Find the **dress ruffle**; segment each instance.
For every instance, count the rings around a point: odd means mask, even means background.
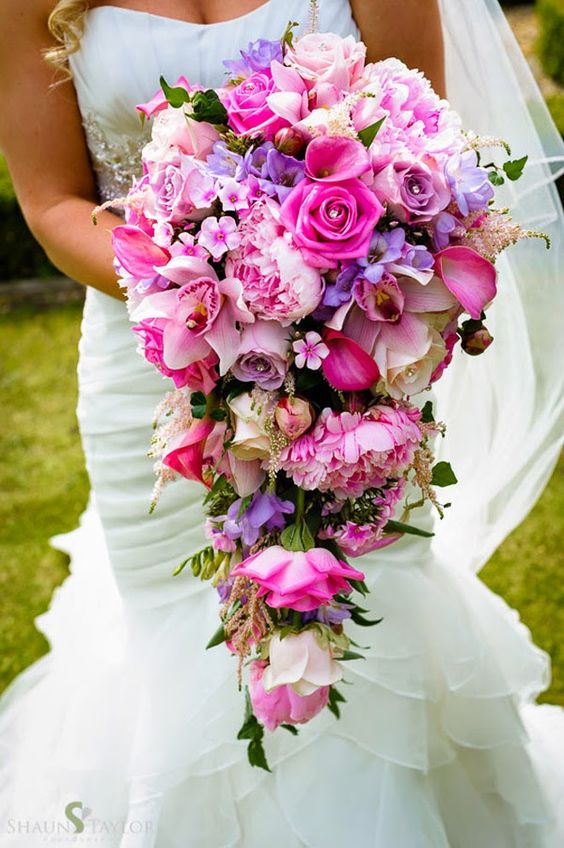
[[[347,699],[339,721],[327,710],[292,736],[280,730],[265,739],[272,775],[248,766],[245,744],[234,738],[242,720],[242,702],[234,681],[235,659],[222,646],[205,652],[204,645],[217,624],[217,602],[207,583],[179,601],[149,609],[128,608],[119,594],[104,550],[102,530],[92,504],[75,531],[52,541],[71,555],[71,575],[54,595],[50,610],[35,621],[51,643],[51,652],[18,677],[4,697],[0,728],[3,742],[1,799],[10,799],[1,813],[1,846],[44,845],[43,835],[13,833],[17,822],[38,820],[70,826],[63,813],[68,802],[79,800],[91,811],[79,840],[97,833],[98,844],[114,848],[186,848],[288,846],[390,845],[396,848],[515,848],[557,848],[564,833],[551,818],[564,785],[561,767],[564,725],[562,710],[533,705],[534,697],[549,684],[549,661],[511,609],[472,575],[435,560],[422,540],[403,539],[388,557],[385,551],[362,561],[371,592],[367,599],[371,615],[384,618],[378,627],[350,631],[368,658],[347,663],[345,680],[338,686]]]

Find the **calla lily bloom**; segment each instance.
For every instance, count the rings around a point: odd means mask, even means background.
[[[335,389],[350,391],[368,389],[380,379],[380,372],[374,360],[354,341],[338,331],[329,329],[324,332],[323,339],[329,349],[329,353],[323,361],[322,366],[324,375],[328,381]]]
[[[151,99],[145,103],[136,105],[135,109],[147,118],[151,118],[154,114],[167,108],[169,104],[162,89],[159,89]],[[189,91],[191,87],[189,82],[185,76],[180,75],[173,87],[181,87]]]
[[[140,279],[148,279],[155,276],[156,268],[160,272],[161,267],[167,264],[170,258],[170,252],[156,244],[151,237],[138,227],[130,225],[119,225],[112,230],[112,244],[114,252],[121,266],[134,277]]]
[[[335,182],[359,177],[368,171],[372,165],[368,152],[363,144],[353,138],[330,136],[319,136],[311,141],[307,148],[305,159],[306,173],[310,179],[325,182]]]
[[[472,319],[479,319],[484,307],[496,296],[496,270],[492,263],[486,259],[473,249],[465,246],[451,246],[437,253],[435,259],[435,269],[447,288],[456,298]]]
[[[202,483],[209,488],[211,483],[203,477],[203,466],[206,444],[208,438],[214,429],[216,422],[210,418],[206,417],[202,419],[194,419],[188,431],[171,443],[172,447],[163,458],[163,463],[187,479]]]

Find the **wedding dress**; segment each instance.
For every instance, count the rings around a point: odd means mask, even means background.
[[[0,846],[19,848],[70,841],[121,848],[268,848],[367,846],[394,848],[553,848],[564,844],[564,825],[556,810],[563,791],[562,750],[564,723],[558,708],[532,705],[537,694],[549,685],[549,662],[514,613],[473,575],[538,495],[556,456],[554,431],[559,379],[539,381],[534,358],[549,340],[524,309],[518,277],[507,264],[496,319],[500,364],[490,348],[482,363],[458,361],[437,389],[439,410],[453,428],[444,445],[461,479],[452,510],[431,541],[410,537],[364,560],[371,611],[384,619],[378,627],[351,635],[368,648],[366,660],[347,664],[341,720],[327,710],[293,736],[280,730],[265,741],[272,774],[248,766],[245,743],[235,739],[242,720],[242,700],[235,687],[234,658],[224,649],[203,650],[218,621],[215,593],[190,575],[170,576],[178,562],[203,543],[200,486],[183,480],[168,487],[154,515],[147,514],[153,479],[148,450],[152,412],[167,385],[136,352],[124,304],[92,289],[87,292],[80,346],[78,415],[93,495],[79,529],[53,542],[71,555],[71,575],[55,593],[49,611],[36,620],[52,650],[17,678],[5,694],[0,707]],[[204,26],[114,7],[90,10],[81,48],[70,60],[87,138],[103,199],[124,194],[137,167],[143,138],[134,106],[153,95],[160,74],[173,83],[181,73],[210,87],[222,80],[221,58],[232,57],[253,37],[278,37],[288,20],[305,21],[308,4],[303,0],[269,1],[255,11],[228,22]],[[553,231],[559,220],[551,182],[561,150],[548,157],[546,138],[528,184],[534,204],[523,203],[518,210]],[[321,0],[319,29],[358,35],[346,0]],[[449,36],[448,68],[469,86],[472,75],[459,66],[476,20],[459,20]],[[533,348],[526,369],[513,376],[506,360],[516,348],[506,322],[519,333],[518,350]],[[482,132],[505,116],[484,114],[484,99],[467,121]],[[520,268],[533,268],[544,247],[523,248]],[[502,55],[490,50],[489,57],[475,56],[482,74]],[[520,466],[512,440],[529,437]],[[469,90],[456,106],[470,109],[478,94]],[[499,392],[498,417],[487,393]],[[417,522],[431,528],[433,517],[427,512]],[[514,398],[520,396],[525,422],[517,414]],[[544,297],[545,278],[538,283],[537,297]]]

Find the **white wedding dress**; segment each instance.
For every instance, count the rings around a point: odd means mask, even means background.
[[[468,393],[484,391],[496,359],[456,364],[437,392],[440,410],[452,421],[454,436],[444,444],[462,480],[451,511],[433,542],[411,537],[362,561],[370,589],[370,610],[384,619],[378,627],[351,634],[367,649],[367,660],[347,664],[346,702],[339,722],[327,710],[293,736],[280,730],[265,741],[272,774],[248,766],[245,742],[236,740],[244,703],[235,686],[235,659],[223,648],[203,649],[218,622],[216,593],[188,573],[172,578],[173,567],[203,542],[200,486],[182,480],[170,486],[152,517],[147,513],[153,480],[148,450],[153,410],[167,385],[136,352],[124,304],[94,290],[88,290],[80,345],[78,417],[94,496],[78,530],[54,541],[71,555],[71,575],[55,593],[50,609],[36,621],[52,650],[15,680],[0,703],[0,845],[15,848],[67,843],[118,848],[268,848],[367,846],[376,848],[553,848],[564,845],[564,823],[557,818],[564,788],[562,711],[532,703],[549,682],[549,662],[515,614],[473,574],[538,495],[555,459],[553,384],[538,401],[552,424],[527,443],[535,485],[521,491],[525,503],[508,512],[490,509],[496,484],[506,506],[513,479],[503,469],[520,468],[501,440],[501,422],[488,459],[478,435],[486,425],[478,409],[462,405],[457,375]],[[142,139],[134,106],[154,94],[160,73],[171,83],[182,73],[208,86],[221,82],[221,62],[256,37],[278,38],[288,21],[307,18],[306,0],[272,1],[230,22],[204,26],[112,7],[98,7],[88,14],[85,36],[71,63],[87,136],[103,199],[124,193],[137,166]],[[321,0],[319,29],[357,35],[347,0]],[[511,313],[512,326],[528,332],[514,280],[506,267],[507,285],[499,300]],[[498,313],[496,332],[503,350],[500,371],[511,385],[503,360],[512,344]],[[507,414],[520,435],[508,388],[501,389],[499,416]],[[555,204],[548,177],[542,191]],[[460,19],[461,41],[471,36]],[[418,521],[431,527],[431,514]]]

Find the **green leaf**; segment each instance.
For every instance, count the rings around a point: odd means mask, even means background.
[[[262,737],[257,737],[250,741],[247,749],[248,759],[250,764],[255,767],[259,767],[270,773],[271,770],[268,765],[262,741]]]
[[[201,391],[197,391],[192,394],[190,398],[190,402],[192,406],[206,405],[206,396]]]
[[[192,416],[197,419],[202,419],[206,416],[207,407],[206,405],[200,406],[201,405],[196,405],[192,407]]]
[[[223,643],[227,638],[224,627],[223,622],[218,628],[210,639],[206,646],[206,650],[216,646]]]
[[[305,521],[288,525],[280,536],[281,543],[286,550],[291,551],[305,551],[309,550],[315,546],[315,541]]]
[[[211,411],[211,417],[216,421],[221,421],[225,420],[227,415],[226,411],[223,408],[219,407]]]
[[[385,119],[385,116],[378,121],[359,131],[358,134],[360,140],[366,148],[370,148],[375,138]]]
[[[353,651],[345,650],[342,655],[337,657],[338,661],[348,661],[358,659],[365,659],[364,655]]]
[[[281,45],[283,52],[285,47],[286,46],[292,49],[293,43],[293,35],[294,37],[293,29],[299,26],[299,23],[294,21],[289,21],[283,34],[281,38]]]
[[[192,558],[192,556],[190,556],[183,561],[176,567],[172,573],[173,576],[177,576],[179,574],[183,571],[185,567]]]
[[[512,181],[518,180],[522,175],[526,163],[528,159],[528,155],[526,155],[520,159],[508,161],[503,165],[503,169],[508,179]]]
[[[285,723],[282,723],[280,726],[292,734],[292,735],[297,736],[299,732],[297,728],[293,725]]]
[[[353,579],[349,579],[348,581],[352,588],[357,591],[365,597],[369,592],[368,588],[365,583],[366,582]]]
[[[500,186],[504,184],[505,180],[501,174],[496,171],[491,171],[488,176],[489,181],[495,186]]]
[[[433,405],[432,401],[427,401],[423,407],[421,411],[422,412],[421,419],[422,423],[431,423],[435,421],[433,410]]]
[[[438,487],[446,487],[457,483],[458,481],[449,462],[442,461],[438,463],[433,467],[431,484]]]
[[[370,620],[365,618],[355,609],[351,611],[351,617],[354,623],[358,624],[360,626],[371,626],[376,625],[382,622],[382,618],[375,620]]]
[[[340,710],[338,704],[342,702],[346,702],[346,700],[342,694],[332,685],[329,692],[329,697],[327,707],[335,716],[338,720],[340,717]]]
[[[394,520],[389,520],[384,529],[386,533],[402,533],[419,536],[425,538],[433,537],[435,533],[421,529],[405,523]]]
[[[164,94],[169,104],[174,108],[179,108],[190,100],[190,96],[186,89],[179,87],[170,87],[163,76],[160,76],[160,84]]]
[[[207,122],[214,125],[226,126],[228,117],[227,112],[220,100],[216,91],[209,89],[203,92],[199,91],[195,92],[191,98],[191,103],[193,111],[192,118],[199,122]]]

